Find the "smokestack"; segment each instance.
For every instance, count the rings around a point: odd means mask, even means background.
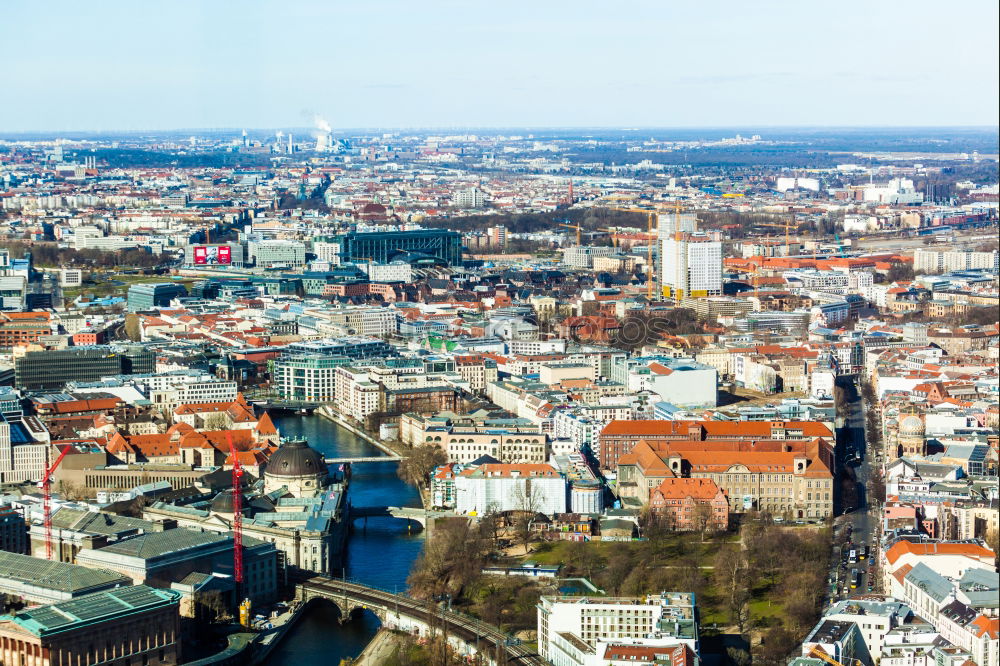
[[[326,120],[317,114],[314,118],[314,123],[318,131],[316,135],[316,152],[325,152],[330,149],[332,142],[331,134],[333,129]]]

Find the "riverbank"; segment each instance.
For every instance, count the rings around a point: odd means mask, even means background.
[[[396,457],[406,457],[408,453],[401,444],[395,444],[381,440],[363,428],[353,423],[329,405],[325,405],[316,410],[317,414],[335,423],[373,446],[385,454]]]
[[[275,647],[281,642],[287,632],[294,627],[304,610],[304,605],[297,603],[292,609],[272,619],[270,623],[272,627],[258,633],[254,641],[253,664],[261,664],[266,663],[267,658]]]
[[[399,646],[400,640],[400,636],[396,633],[382,627],[360,655],[352,662],[352,666],[379,666],[395,653]]]

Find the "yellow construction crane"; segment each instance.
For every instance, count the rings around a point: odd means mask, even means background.
[[[656,232],[658,211],[645,208],[620,208],[616,207],[611,210],[626,212],[642,213],[647,215],[648,223],[647,233],[648,237],[647,248],[647,299],[652,301],[654,293],[653,266],[652,253],[653,255],[653,245],[656,241]],[[680,203],[675,203],[675,214],[679,215],[680,211]]]
[[[858,658],[851,659],[849,663],[845,664],[829,656],[825,651],[814,645],[810,650],[808,656],[817,658],[833,666],[863,666],[863,662]]]
[[[783,228],[785,232],[785,244],[786,256],[790,256],[790,230],[791,220],[786,218],[784,224],[768,223],[758,223],[753,226],[762,227],[772,227]]]
[[[618,235],[619,230],[614,228],[601,228],[597,230],[609,233],[611,240],[614,248],[618,248]]]
[[[577,246],[581,246],[581,226],[579,222],[576,224],[560,223],[559,226],[566,227],[571,229],[575,229],[576,233],[576,240]]]

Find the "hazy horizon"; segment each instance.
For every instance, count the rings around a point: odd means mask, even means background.
[[[689,1],[626,0],[611,7],[606,2],[542,3],[515,0],[499,5],[443,0],[417,4],[396,0],[351,4],[290,0],[279,5],[251,0],[237,4],[194,1],[84,4],[63,0],[41,3],[15,0],[3,6],[8,30],[0,46],[5,69],[7,103],[0,107],[0,133],[171,131],[186,129],[305,128],[320,116],[336,129],[611,128],[853,128],[994,127],[999,114],[998,5],[974,0],[957,0],[946,7],[924,0],[899,5],[847,0],[834,6],[773,1],[717,5]]]

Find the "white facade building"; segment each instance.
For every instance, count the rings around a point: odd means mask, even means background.
[[[723,270],[721,242],[712,240],[706,235],[693,232],[676,232],[663,240],[661,244],[661,264],[660,279],[664,296],[678,300],[685,298],[700,298],[710,296],[718,296],[722,294],[722,274]]]
[[[620,645],[651,646],[685,645],[697,655],[699,647],[698,628],[695,613],[695,595],[690,593],[664,593],[640,598],[590,597],[541,597],[538,604],[537,634],[539,655],[554,666],[584,666],[609,663],[603,659],[604,651],[598,647],[600,643],[613,642]]]
[[[375,263],[373,262],[360,264],[361,271],[364,271],[372,282],[382,282],[386,283],[399,282],[411,282],[413,278],[412,266],[408,263],[403,261],[394,261],[386,264]]]
[[[497,464],[489,463],[464,471],[455,478],[456,502],[456,511],[465,514],[474,513],[479,515],[504,511],[531,511],[548,515],[567,512],[567,483],[555,468],[546,464]]]

